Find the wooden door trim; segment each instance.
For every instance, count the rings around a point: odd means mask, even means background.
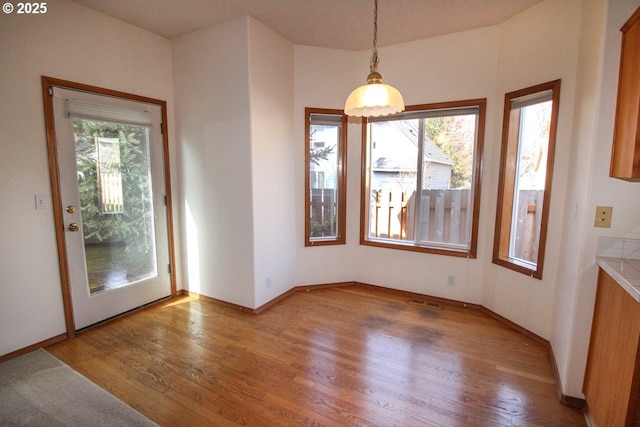
[[[176,277],[176,268],[174,244],[170,167],[166,101],[74,82],[50,77],[41,76],[48,156],[48,160],[52,194],[52,207],[56,232],[56,237],[67,337],[75,336],[75,324],[72,304],[67,252],[60,183],[53,104],[51,89],[55,87],[126,99],[160,106],[162,118],[162,133],[163,147],[167,220],[167,227],[169,251],[171,296],[177,296]]]

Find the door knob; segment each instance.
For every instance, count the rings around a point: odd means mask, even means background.
[[[67,206],[66,210],[67,212],[72,214],[76,212],[76,207],[74,205],[71,205]]]
[[[68,227],[68,230],[72,232],[77,232],[79,229],[80,228],[78,224],[76,223],[70,223]]]

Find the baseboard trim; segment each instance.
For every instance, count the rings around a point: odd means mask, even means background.
[[[6,354],[0,356],[0,363],[41,348],[63,341],[67,339],[67,335],[65,331],[65,333],[58,335],[37,343],[28,346]]]
[[[481,306],[480,310],[487,315],[512,329],[525,336],[542,345],[546,346],[550,345],[549,341],[527,329],[508,319],[483,306]]]
[[[256,308],[251,308],[200,294],[191,292],[187,290],[182,290],[182,295],[201,299],[221,306],[257,315],[297,292],[308,291],[331,288],[353,286],[355,282],[337,282],[337,283],[310,285],[302,285],[294,287],[270,300],[264,304]]]
[[[314,285],[305,285],[297,286],[271,300],[259,307],[253,310],[253,314],[258,314],[262,312],[286,298],[294,293],[299,292],[313,291],[315,290],[332,288],[353,286],[355,282],[337,282],[335,283],[324,284]]]
[[[418,298],[447,305],[478,310],[508,327],[541,344],[546,346],[550,346],[550,342],[529,330],[487,308],[481,305],[455,300],[407,291],[388,288],[382,286],[363,283],[358,282],[354,282],[355,285],[366,288],[374,289],[383,292],[404,296],[408,298]]]
[[[409,298],[415,298],[424,299],[433,302],[454,306],[480,310],[482,306],[475,304],[468,303],[455,300],[438,297],[407,291],[389,288],[377,285],[368,284],[360,282],[352,282],[356,286],[376,290],[382,292],[398,295]]]
[[[351,281],[345,282],[337,282],[325,284],[305,285],[296,286],[294,289],[299,292],[302,291],[311,291],[325,289],[343,287],[347,287],[356,285],[359,283]]]
[[[297,288],[293,288],[269,301],[261,306],[254,309],[252,311],[253,314],[259,314],[264,311],[280,302],[281,301],[287,298],[292,294],[297,292]]]
[[[182,296],[191,298],[196,299],[200,299],[208,302],[213,304],[229,308],[236,310],[245,312],[254,313],[255,310],[244,306],[218,299],[201,294],[189,291],[183,290]]]
[[[552,345],[549,342],[547,347],[548,355],[556,381],[558,397],[561,403],[567,406],[578,409],[585,409],[587,400],[566,395],[563,393],[559,370],[557,364]]]

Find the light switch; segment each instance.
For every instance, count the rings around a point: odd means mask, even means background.
[[[594,227],[611,228],[612,214],[613,207],[603,206],[597,206],[596,209],[594,224]]]
[[[47,208],[47,200],[45,195],[37,194],[34,196],[35,200],[35,209],[38,210],[46,210]]]

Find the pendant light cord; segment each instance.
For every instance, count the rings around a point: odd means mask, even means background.
[[[374,20],[373,43],[373,50],[370,61],[370,72],[367,78],[367,84],[359,87],[352,91],[345,103],[344,111],[346,115],[358,117],[375,117],[398,113],[405,109],[404,101],[399,91],[392,86],[382,84],[382,76],[377,70],[379,62],[377,47],[377,36],[378,0],[374,0]]]
[[[379,64],[379,59],[377,49],[377,31],[378,9],[378,0],[374,0],[374,22],[373,45],[373,50],[372,55],[370,61],[370,72],[377,72],[378,62]]]

